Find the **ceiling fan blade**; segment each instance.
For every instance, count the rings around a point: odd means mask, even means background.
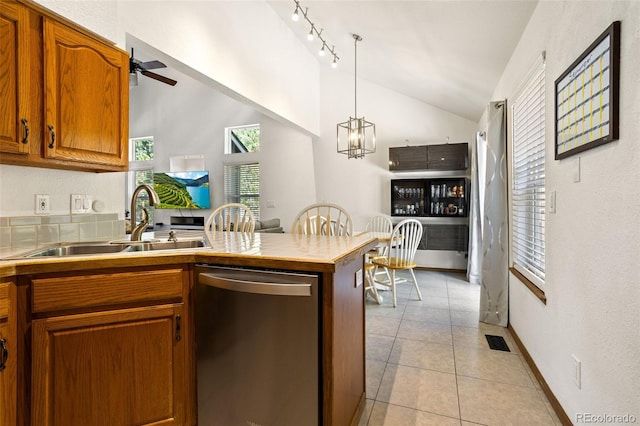
[[[144,75],[151,78],[159,81],[169,85],[174,86],[176,85],[177,81],[160,75],[149,71],[143,70],[139,71]]]
[[[138,64],[141,68],[146,70],[153,69],[162,68],[166,68],[165,64],[161,62],[156,60],[151,60],[153,61],[143,62]]]

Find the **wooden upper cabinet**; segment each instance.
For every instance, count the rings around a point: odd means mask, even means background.
[[[128,56],[125,52],[105,45],[46,17],[44,23],[45,123],[44,157],[87,164],[96,164],[126,168],[128,161]]]
[[[404,147],[389,147],[389,170],[395,171],[410,170],[424,170],[427,166],[427,146],[408,146]]]
[[[29,111],[30,104],[29,93],[29,60],[28,11],[23,5],[1,1],[0,6],[0,55],[1,59],[0,64],[0,152],[4,153],[25,154],[29,152],[29,122],[31,118]]]
[[[447,144],[395,147],[389,147],[389,170],[394,171],[444,170],[465,170],[469,167],[468,152],[468,143],[459,143],[457,144]]]
[[[0,163],[14,165],[89,171],[125,171],[128,165],[128,122],[129,102],[128,71],[129,63],[128,54],[101,37],[52,13],[36,3],[0,0],[0,124]]]
[[[432,170],[465,170],[469,167],[468,154],[468,143],[458,143],[456,144],[449,144],[429,145],[427,151],[427,169]]]

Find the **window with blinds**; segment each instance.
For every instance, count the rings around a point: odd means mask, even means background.
[[[141,184],[153,185],[154,151],[154,136],[134,138],[129,139],[129,171],[126,175],[126,195],[125,206],[128,207],[134,191]],[[154,222],[154,209],[150,207],[147,193],[144,190],[136,200],[136,216],[135,221],[138,222],[142,221],[143,208],[147,208],[148,212],[150,225],[153,226]]]
[[[233,164],[224,166],[224,187],[226,203],[240,203],[246,205],[252,212],[257,221],[260,217],[260,167],[259,163],[250,163],[246,164]]]
[[[514,268],[538,287],[543,288],[545,277],[545,82],[544,57],[541,57],[532,70],[518,92],[512,104],[513,129],[512,212],[512,256]]]

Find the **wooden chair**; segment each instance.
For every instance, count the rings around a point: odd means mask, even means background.
[[[390,283],[376,282],[376,283],[390,287],[392,292],[393,306],[397,307],[396,292],[396,284],[397,280],[396,275],[396,270],[409,270],[420,301],[422,297],[413,268],[417,267],[414,260],[417,249],[422,237],[423,227],[421,223],[415,219],[405,219],[398,223],[393,229],[387,249],[387,255],[373,258],[372,263],[373,265],[387,268],[390,272]]]
[[[390,217],[385,215],[379,215],[371,218],[366,226],[366,232],[378,232],[391,233],[393,229],[393,225],[392,221]]]
[[[255,226],[255,220],[253,214],[246,205],[238,203],[229,203],[220,206],[214,210],[207,220],[205,226],[205,230],[213,232],[221,231],[240,232],[254,232]]]
[[[306,207],[299,212],[293,222],[291,229],[291,233],[296,234],[321,235],[336,235],[340,236],[347,235],[353,235],[353,225],[351,217],[348,212],[341,207],[335,204],[325,203],[316,203]]]
[[[393,224],[390,216],[382,215],[378,215],[371,218],[367,224],[365,230],[368,232],[373,232],[387,234],[390,236],[393,230]],[[388,247],[388,244],[379,243],[377,247],[372,250],[368,255],[369,258],[373,258],[379,256],[386,256],[386,251]],[[387,269],[382,267],[374,266],[372,274],[374,280],[378,275],[385,275],[388,283],[390,281],[390,275]]]
[[[382,304],[383,300],[382,296],[379,295],[378,290],[375,284],[374,273],[376,266],[372,264],[368,258],[365,262],[365,299],[367,295],[371,295],[374,300],[379,304]]]

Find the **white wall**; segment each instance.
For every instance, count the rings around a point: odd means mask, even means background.
[[[230,94],[268,113],[314,134],[318,134],[319,63],[264,0],[244,1],[150,1],[118,0],[119,26],[119,35],[128,34],[162,51],[179,62],[216,82]]]
[[[514,277],[510,276],[510,321],[567,414],[577,424],[577,413],[620,415],[629,413],[640,419],[640,283],[638,275],[640,260],[640,143],[640,73],[640,2],[628,1],[577,2],[573,1],[541,1],[538,6],[493,95],[493,99],[510,98],[541,51],[546,50],[546,133],[547,143],[546,166],[546,190],[557,192],[557,213],[546,215],[546,275],[545,292],[549,303],[545,306]],[[554,81],[614,20],[621,20],[620,139],[616,141],[559,161],[554,160]],[[582,386],[580,390],[574,383],[572,354],[582,361]],[[573,183],[573,166],[580,157],[580,183]]]
[[[128,34],[141,41],[166,52],[184,63],[184,71],[199,72],[221,89],[267,116],[289,124],[293,129],[303,129],[309,134],[318,133],[319,112],[318,62],[298,40],[269,6],[263,0],[246,2],[228,1],[203,2],[199,1],[144,1],[98,0],[94,1],[38,0],[42,5],[125,48]],[[0,215],[10,216],[34,213],[34,194],[51,194],[51,213],[69,213],[69,194],[74,193],[90,194],[105,203],[105,211],[118,213],[122,219],[125,210],[124,173],[89,173],[58,171],[47,169],[16,167],[1,165],[0,170]]]
[[[130,133],[132,137],[145,136],[154,136],[155,154],[155,171],[169,171],[170,157],[184,155],[204,155],[206,167],[210,172],[212,209],[224,203],[223,174],[223,163],[249,162],[258,161],[261,166],[261,219],[278,217],[285,230],[289,229],[293,217],[302,206],[315,201],[314,170],[310,136],[259,113],[254,109],[227,96],[199,81],[172,69],[161,69],[156,72],[179,81],[173,87],[142,76],[139,77],[139,86],[130,88]],[[244,125],[257,123],[261,126],[261,148],[259,153],[224,155],[225,127]],[[212,210],[195,211],[185,210],[173,210],[155,210],[155,222],[169,223],[170,215],[195,215],[208,217]],[[267,208],[266,200],[274,200],[275,208]]]

